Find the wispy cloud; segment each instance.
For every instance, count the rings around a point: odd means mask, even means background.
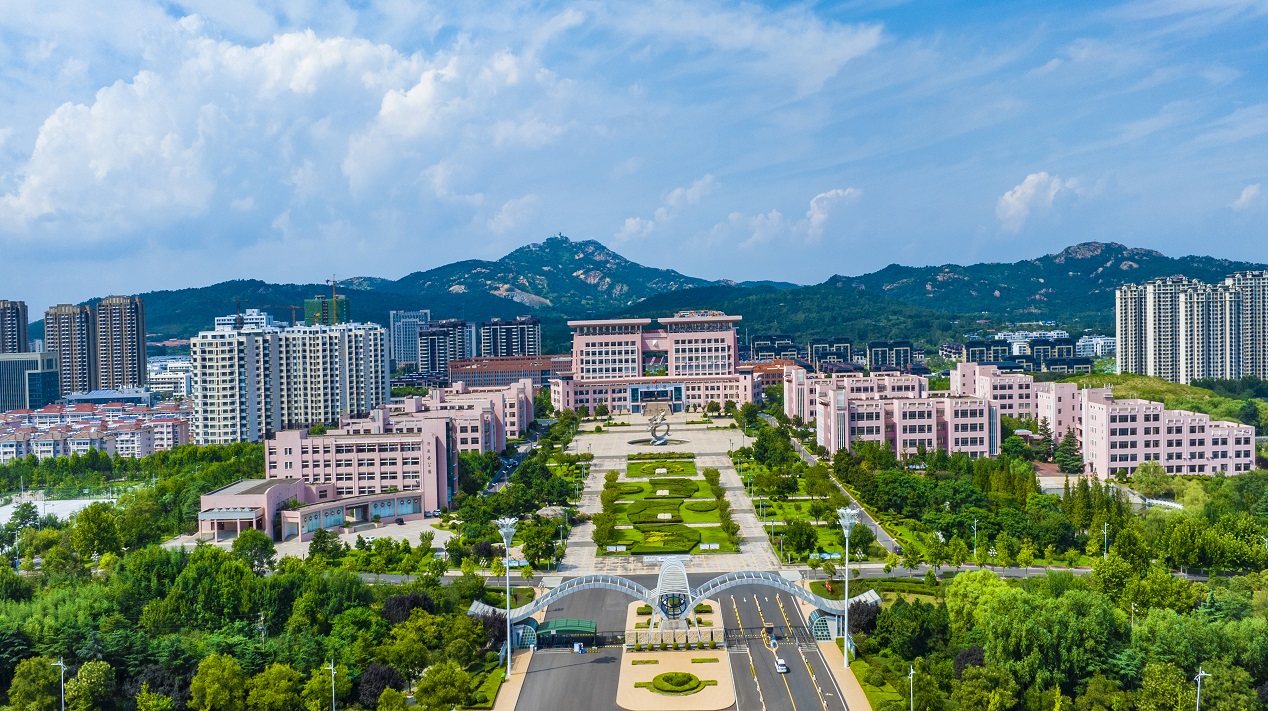
[[[1231,209],[1238,212],[1245,211],[1262,203],[1261,194],[1261,185],[1258,183],[1248,185],[1243,189],[1238,197],[1230,205]]]

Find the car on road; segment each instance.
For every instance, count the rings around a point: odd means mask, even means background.
[[[785,660],[782,658],[777,657],[775,660],[775,668],[778,673],[788,673],[789,669]]]
[[[377,537],[373,536],[366,536],[364,539],[367,543],[371,543],[375,541]]]

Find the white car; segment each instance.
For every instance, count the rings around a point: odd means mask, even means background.
[[[789,669],[785,660],[777,657],[775,660],[775,668],[778,673],[788,673]]]

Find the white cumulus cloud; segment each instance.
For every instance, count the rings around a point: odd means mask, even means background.
[[[540,197],[534,194],[529,194],[505,202],[494,216],[487,221],[487,226],[492,233],[503,234],[521,225],[535,213]]]
[[[1063,181],[1060,177],[1042,171],[1027,175],[1023,181],[1000,197],[996,206],[996,215],[1005,231],[1013,233],[1019,232],[1034,211],[1050,209],[1058,195],[1064,191],[1077,191],[1079,187],[1078,180],[1072,179]]]
[[[822,236],[825,224],[828,220],[831,210],[835,205],[853,203],[860,197],[861,193],[859,189],[851,187],[843,189],[834,189],[817,194],[811,201],[806,216],[806,228],[808,240],[814,242],[818,241]]]
[[[1257,183],[1246,186],[1241,192],[1238,198],[1229,205],[1233,210],[1239,212],[1248,210],[1261,202],[1261,185]]]
[[[667,193],[660,206],[655,209],[652,218],[628,217],[617,232],[612,236],[617,243],[648,236],[659,227],[663,227],[672,222],[684,206],[695,205],[717,188],[718,183],[712,174],[707,174],[686,187],[676,187]]]

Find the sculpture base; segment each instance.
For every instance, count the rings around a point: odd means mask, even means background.
[[[670,445],[685,444],[689,442],[688,440],[676,439],[661,439],[643,438],[628,441],[628,444],[644,446],[653,446],[653,447]]]

